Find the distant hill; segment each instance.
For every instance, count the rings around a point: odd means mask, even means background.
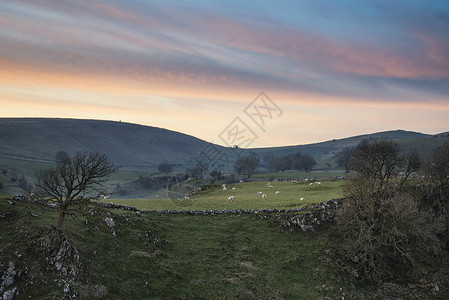
[[[160,128],[120,122],[93,120],[65,119],[30,118],[0,118],[0,155],[4,157],[10,157],[40,160],[54,160],[56,152],[61,150],[71,154],[80,151],[96,151],[108,154],[115,163],[124,166],[154,166],[166,161],[172,164],[184,164],[192,159],[206,147],[207,142],[188,135]]]
[[[392,131],[388,131],[361,135],[340,139],[336,139],[328,141],[310,144],[268,148],[263,148],[249,149],[254,153],[262,155],[288,155],[299,151],[313,155],[318,161],[331,156],[345,148],[355,146],[365,139],[369,140],[384,139],[388,139],[398,141],[408,139],[416,139],[429,137],[430,135],[415,132],[400,130],[396,130]]]
[[[261,157],[266,162],[276,156],[285,156],[298,152],[311,155],[315,158],[317,162],[326,162],[331,159],[339,152],[346,148],[350,148],[356,146],[363,140],[373,140],[386,139],[396,141],[401,147],[402,151],[409,151],[415,149],[421,152],[425,152],[430,153],[433,148],[449,140],[449,134],[445,133],[434,135],[430,135],[417,132],[397,130],[389,131],[361,135],[340,139],[336,139],[328,141],[317,143],[301,145],[266,148],[260,148],[248,149],[248,151]],[[320,167],[326,167],[324,164]]]

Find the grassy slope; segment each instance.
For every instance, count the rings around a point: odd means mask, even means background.
[[[167,216],[141,215],[120,211],[107,211],[96,208],[87,225],[81,219],[77,221],[67,220],[65,233],[78,250],[83,264],[83,276],[76,289],[90,293],[91,297],[95,293],[103,295],[105,299],[211,299],[243,298],[248,299],[317,299],[327,296],[334,298],[340,297],[339,285],[324,252],[328,233],[326,229],[317,233],[283,232],[278,223],[273,223],[271,218],[265,219],[245,215],[213,216],[191,216],[171,215]],[[42,253],[37,251],[33,243],[41,229],[56,222],[56,213],[41,206],[19,202],[14,206],[8,205],[5,199],[0,199],[0,212],[7,218],[0,218],[0,272],[4,272],[10,261],[21,271],[27,266],[30,271],[21,275],[10,288],[19,287],[20,299],[62,298],[64,285],[52,267],[47,265]],[[113,236],[103,221],[109,215],[115,220],[117,236]],[[155,236],[166,243],[153,243]],[[30,211],[37,213],[38,217],[31,217]],[[15,253],[23,254],[20,259]]]
[[[30,118],[22,119],[0,118],[0,154],[43,159],[53,160],[57,151],[64,150],[70,154],[79,151],[96,151],[109,154],[112,160],[123,166],[154,166],[165,161],[175,164],[181,163],[183,164],[192,159],[206,146],[206,142],[191,136],[160,128],[127,123],[95,120],[56,119]]]
[[[212,210],[235,209],[261,209],[265,208],[286,209],[295,208],[319,202],[342,197],[344,180],[325,180],[320,186],[316,185],[310,186],[308,182],[272,182],[272,189],[267,186],[267,181],[262,181],[231,184],[226,185],[227,189],[225,192],[220,185],[211,185],[206,189],[198,193],[191,195],[190,199],[176,200],[168,200],[163,191],[159,195],[164,199],[119,199],[105,200],[105,202],[112,202],[136,207],[140,209],[153,210],[173,209],[192,210]],[[259,191],[267,195],[266,200],[257,194]],[[236,196],[232,202],[227,201],[229,196]],[[275,195],[276,190],[280,192],[280,195]],[[303,201],[298,200],[302,197],[306,199]],[[231,189],[235,186],[235,190]]]

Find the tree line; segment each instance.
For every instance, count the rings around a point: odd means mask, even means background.
[[[270,167],[273,171],[278,172],[282,172],[288,170],[296,170],[300,171],[303,170],[307,172],[311,170],[314,165],[316,164],[316,160],[312,156],[308,154],[302,154],[301,152],[297,152],[290,155],[282,156],[278,156],[272,159],[270,163]]]

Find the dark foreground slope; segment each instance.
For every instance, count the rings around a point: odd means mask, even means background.
[[[192,136],[160,128],[120,122],[93,120],[32,118],[0,118],[0,155],[18,158],[42,160],[54,160],[56,152],[62,150],[70,154],[79,151],[96,151],[108,154],[115,163],[124,166],[154,166],[166,161],[172,164],[184,164],[194,158],[208,143]]]
[[[90,207],[88,216],[66,222],[63,235],[59,235],[52,226],[57,221],[57,213],[46,207],[31,203],[17,202],[13,205],[8,204],[6,197],[0,197],[0,294],[13,293],[15,299],[75,299],[317,299],[412,299],[445,299],[444,285],[437,294],[424,284],[411,286],[407,285],[388,284],[372,287],[342,276],[329,249],[328,242],[332,235],[332,223],[323,224],[316,232],[293,230],[286,230],[281,224],[279,214],[253,215],[238,214],[218,215],[163,215]]]
[[[0,252],[0,275],[15,273],[12,284],[5,286],[4,291],[16,289],[19,293],[18,299],[58,299],[76,294],[82,299],[226,299],[317,299],[327,296],[338,298],[342,295],[332,270],[324,258],[326,230],[318,234],[297,232],[283,232],[281,226],[255,216],[245,215],[205,216],[138,214],[129,211],[107,210],[92,206],[88,218],[82,218],[77,221],[68,220],[66,224],[63,250],[56,245],[57,240],[55,230],[50,226],[56,222],[56,213],[36,204],[18,202],[14,205],[7,204],[6,199],[0,199],[0,226],[2,230]],[[113,228],[107,226],[107,219],[113,220]],[[12,265],[14,272],[8,272]]]

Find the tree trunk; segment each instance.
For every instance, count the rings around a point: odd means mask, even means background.
[[[63,211],[59,211],[59,218],[58,222],[57,227],[59,230],[62,230],[63,225],[65,216],[65,212]]]
[[[59,217],[57,227],[60,230],[62,230],[65,217],[67,208],[68,207],[68,203],[63,203],[59,208]],[[64,202],[66,202],[65,200]]]

